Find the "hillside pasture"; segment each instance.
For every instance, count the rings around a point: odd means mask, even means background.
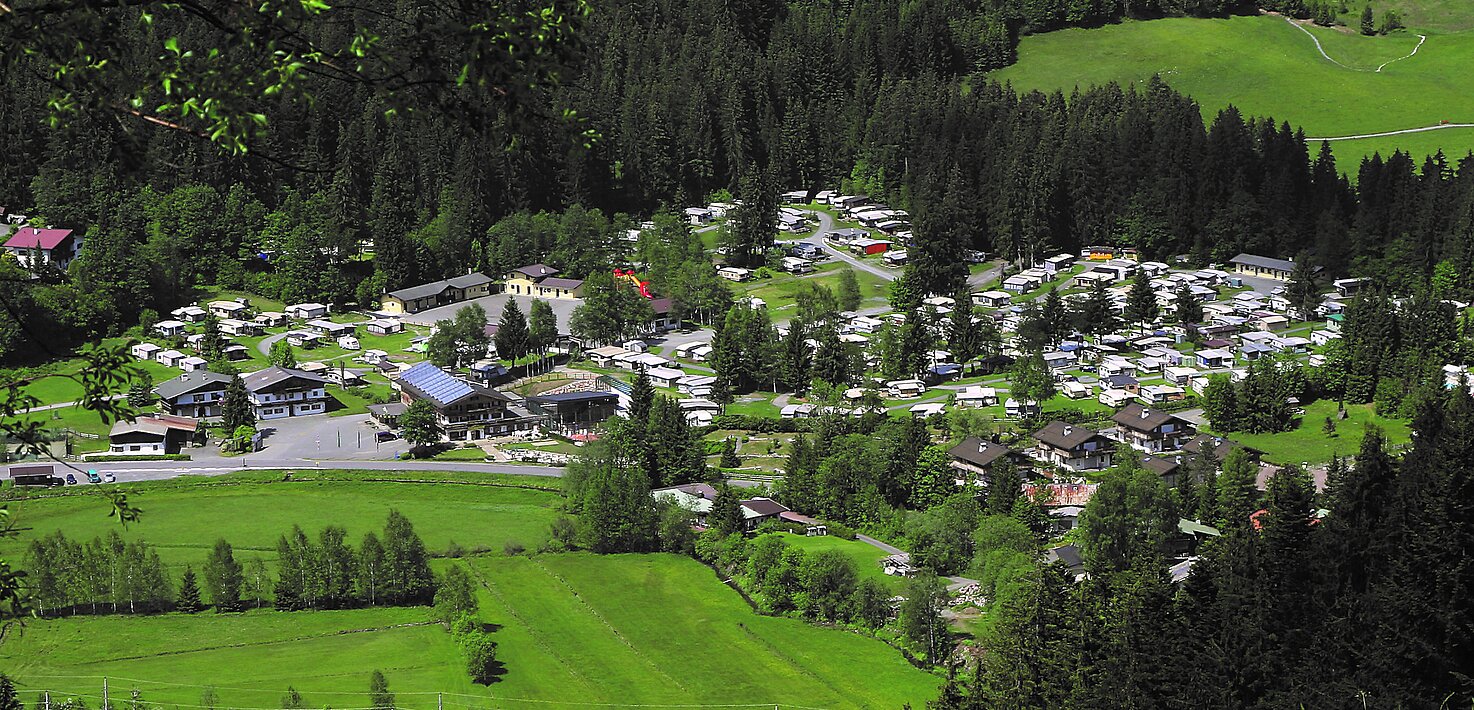
[[[1212,19],[1178,18],[1131,22],[1091,29],[1071,29],[1023,38],[1019,46],[1017,64],[988,75],[1022,90],[1062,91],[1109,83],[1141,87],[1154,75],[1203,104],[1205,121],[1211,121],[1218,110],[1233,104],[1247,116],[1268,116],[1304,128],[1307,137],[1341,137],[1437,125],[1442,121],[1474,124],[1474,76],[1468,69],[1474,61],[1474,33],[1430,35],[1416,55],[1404,59],[1418,44],[1418,36],[1406,31],[1383,37],[1365,37],[1339,29],[1292,25],[1282,17],[1265,15]],[[1461,157],[1474,149],[1474,128],[1454,128],[1423,133],[1331,143],[1343,169],[1354,173],[1359,159],[1373,151],[1408,150],[1418,158],[1439,148],[1449,157]],[[1308,32],[1319,40],[1331,62],[1321,55]]]
[[[13,520],[21,529],[20,537],[0,542],[0,552],[17,559],[31,539],[60,530],[73,539],[87,539],[116,530],[127,540],[142,539],[157,547],[163,560],[169,565],[201,564],[217,537],[229,540],[241,556],[274,559],[277,539],[297,523],[313,538],[327,524],[343,526],[354,543],[367,531],[380,532],[390,509],[397,509],[412,522],[432,553],[444,551],[452,541],[467,549],[483,548],[500,551],[509,540],[534,548],[543,538],[561,500],[557,492],[475,484],[493,482],[542,486],[557,485],[545,479],[479,474],[444,475],[384,472],[357,474],[327,471],[303,471],[284,482],[283,472],[259,472],[122,485],[133,505],[143,510],[142,520],[123,529],[107,517],[107,503],[87,486],[69,487],[41,496],[9,500]],[[438,483],[393,482],[387,479],[444,480]]]
[[[82,696],[91,708],[100,706],[102,676],[108,676],[112,703],[124,702],[135,687],[150,704],[199,706],[206,687],[212,688],[220,708],[275,708],[290,685],[312,706],[366,708],[369,672],[382,669],[401,709],[435,709],[439,692],[446,707],[599,704],[750,704],[842,708],[918,706],[935,693],[939,679],[915,668],[882,642],[845,631],[816,627],[795,619],[758,616],[707,568],[688,558],[669,555],[597,556],[577,553],[530,557],[485,557],[440,564],[470,564],[480,585],[481,619],[492,627],[503,672],[491,686],[472,685],[464,675],[458,649],[425,607],[306,612],[253,611],[234,614],[81,617],[34,621],[0,650],[0,659],[28,702],[47,689],[55,700]]]

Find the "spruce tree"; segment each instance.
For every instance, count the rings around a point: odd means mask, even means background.
[[[13,682],[10,677],[2,672],[0,672],[0,710],[24,710],[24,705],[17,693]]]
[[[1371,36],[1376,34],[1375,16],[1371,6],[1369,4],[1364,7],[1360,17],[1360,31],[1363,36]]]
[[[726,437],[723,442],[719,465],[724,468],[738,468],[741,464],[741,459],[738,454],[736,440],[734,437]]]
[[[181,582],[175,605],[176,610],[186,613],[196,613],[203,608],[200,597],[200,591],[195,574],[190,566],[186,566],[181,578]]]
[[[1201,301],[1193,291],[1190,285],[1184,283],[1179,285],[1175,293],[1175,316],[1178,323],[1184,325],[1194,325],[1202,322],[1204,315]]]
[[[1224,457],[1218,478],[1216,523],[1219,528],[1244,529],[1250,526],[1250,516],[1260,508],[1260,495],[1256,484],[1258,467],[1243,448],[1235,448]]]
[[[986,482],[987,513],[991,515],[1010,515],[1022,493],[1022,483],[1015,464],[1006,456],[990,464]]]
[[[256,421],[254,408],[251,404],[248,393],[241,378],[238,374],[233,376],[226,388],[221,404],[222,425],[227,435],[233,435],[240,427],[254,427]]]
[[[744,517],[738,496],[735,490],[729,485],[722,485],[719,489],[708,517],[708,525],[719,534],[726,535],[740,533],[745,530]]]
[[[853,311],[857,309],[863,299],[858,279],[853,269],[846,268],[841,270],[836,295],[839,308],[844,311]]]
[[[1299,320],[1309,320],[1315,317],[1320,306],[1322,297],[1319,271],[1303,253],[1295,262],[1289,281],[1285,288],[1285,297],[1288,301],[1293,317]]]
[[[1159,307],[1155,293],[1152,289],[1150,280],[1145,271],[1138,270],[1128,291],[1125,312],[1126,319],[1144,330],[1157,320],[1159,313]]]
[[[516,299],[508,299],[502,313],[494,340],[498,357],[507,360],[515,361],[528,353],[530,349],[530,336],[527,322]]]
[[[374,710],[395,710],[395,696],[389,690],[386,678],[381,671],[376,669],[372,672],[370,680],[369,703]]]

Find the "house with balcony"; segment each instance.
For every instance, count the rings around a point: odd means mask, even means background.
[[[1179,450],[1197,435],[1196,427],[1190,422],[1173,414],[1149,407],[1137,402],[1131,402],[1113,415],[1112,420],[1117,426],[1118,439],[1142,451],[1153,454]]]
[[[463,380],[428,362],[421,362],[400,373],[394,384],[400,392],[401,402],[407,406],[421,400],[428,402],[435,411],[437,423],[446,441],[461,441],[483,439],[506,434],[519,428],[528,428],[530,423],[507,408],[511,398],[506,394],[482,385]]]
[[[327,411],[328,397],[326,389],[328,382],[325,378],[304,371],[274,366],[242,377],[258,421],[265,420],[322,414]]]
[[[1026,456],[998,443],[974,436],[969,436],[948,451],[952,469],[962,485],[971,484],[981,486],[986,482],[999,462],[1011,462],[1015,471],[1029,468],[1030,462]]]
[[[1037,441],[1033,456],[1046,464],[1072,471],[1089,471],[1106,469],[1112,465],[1113,441],[1093,429],[1056,420],[1031,435]]]
[[[198,369],[161,383],[154,388],[154,393],[158,396],[160,409],[166,414],[204,420],[214,420],[220,418],[225,391],[231,380],[230,376]]]

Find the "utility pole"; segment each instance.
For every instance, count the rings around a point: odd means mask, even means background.
[[[43,691],[43,706],[44,710],[51,710],[49,691]]]
[[[437,710],[443,710],[443,697],[442,693],[437,692]]]
[[[108,681],[107,677],[105,675],[102,680],[103,681],[102,704],[102,710],[110,710],[109,706]]]

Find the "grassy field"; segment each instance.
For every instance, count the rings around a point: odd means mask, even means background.
[[[795,314],[796,296],[811,283],[816,283],[838,293],[841,271],[852,269],[849,265],[836,260],[819,266],[815,273],[800,276],[781,272],[769,279],[759,279],[729,285],[734,297],[753,296],[763,299],[771,316],[776,320],[785,320]],[[853,269],[860,287],[862,298],[861,307],[886,304],[889,295],[888,282],[871,273],[858,269]]]
[[[578,554],[524,558],[480,558],[473,562],[486,583],[482,616],[502,625],[497,638],[509,672],[491,690],[501,696],[558,702],[795,704],[813,707],[898,707],[906,701],[917,707],[935,691],[936,679],[907,665],[896,652],[878,642],[842,632],[813,627],[795,619],[758,617],[707,569],[690,559],[661,555],[600,557]]]
[[[1382,0],[1372,5],[1380,21],[1382,11],[1389,9],[1396,11],[1401,17],[1403,24],[1419,32],[1436,33],[1449,33],[1466,31],[1474,28],[1474,4],[1464,0]],[[1358,26],[1362,4],[1347,4],[1347,11],[1339,19],[1348,26]]]
[[[854,559],[861,579],[871,578],[880,580],[888,586],[899,593],[905,580],[894,576],[885,575],[879,561],[888,556],[886,552],[867,543],[830,536],[807,537],[799,535],[786,534],[781,537],[787,545],[801,549],[808,553],[834,549],[840,551]]]
[[[16,680],[27,703],[42,689],[82,698],[99,708],[102,677],[107,675],[114,704],[137,687],[148,702],[196,707],[210,685],[221,708],[275,708],[289,684],[313,707],[364,708],[370,671],[382,669],[402,709],[429,710],[443,691],[445,707],[521,706],[517,700],[552,707],[575,704],[748,703],[813,707],[895,707],[934,696],[938,678],[915,669],[879,641],[790,619],[758,616],[707,568],[688,558],[668,555],[599,556],[576,554],[507,557],[498,543],[514,539],[533,547],[554,514],[557,493],[516,488],[461,485],[473,479],[547,485],[535,479],[416,472],[414,477],[446,483],[389,483],[346,472],[310,472],[312,479],[282,482],[280,472],[129,485],[130,499],[146,511],[123,535],[150,540],[170,564],[197,563],[217,535],[233,541],[240,556],[270,556],[275,537],[296,522],[311,532],[328,523],[345,525],[354,540],[365,530],[379,528],[390,506],[405,512],[433,552],[450,543],[493,548],[489,553],[460,560],[435,560],[435,565],[469,564],[481,586],[482,620],[492,625],[504,673],[489,688],[469,684],[449,635],[430,621],[426,607],[313,612],[81,617],[32,621],[0,647],[0,666]],[[68,490],[69,495],[10,500],[23,536],[1,548],[10,557],[30,538],[59,528],[78,538],[111,530],[102,499]],[[838,545],[862,559],[859,543],[794,539],[798,545]]]
[[[365,708],[369,671],[382,669],[401,709],[424,710],[436,707],[438,691],[447,707],[557,706],[576,704],[789,704],[807,707],[897,707],[906,702],[918,705],[935,693],[937,678],[911,667],[893,650],[877,641],[784,618],[759,617],[705,568],[691,559],[667,555],[609,556],[566,554],[529,558],[485,557],[469,561],[483,585],[481,619],[492,624],[504,673],[491,686],[474,686],[464,678],[458,653],[445,630],[427,623],[428,608],[312,612],[90,617],[31,622],[23,634],[7,640],[0,657],[28,703],[39,689],[53,690],[53,698],[79,695],[98,708],[103,674],[110,678],[110,695],[117,704],[135,687],[152,703],[192,706],[211,685],[221,707],[277,708],[288,684],[313,706]]]
[[[1474,33],[1431,35],[1416,56],[1387,65],[1380,74],[1370,69],[1411,52],[1418,38],[1409,32],[1370,38],[1328,28],[1306,28],[1320,40],[1327,54],[1350,69],[1325,60],[1305,33],[1276,16],[1218,19],[1177,18],[1120,24],[1094,29],[1071,29],[1024,38],[1019,47],[1019,62],[989,76],[1022,89],[1063,90],[1112,82],[1139,86],[1155,74],[1204,105],[1205,121],[1231,103],[1249,115],[1270,116],[1303,127],[1309,137],[1347,136],[1434,125],[1441,121],[1474,122],[1474,75],[1467,69],[1474,60]],[[1474,148],[1474,129],[1451,129],[1419,134],[1332,143],[1343,169],[1353,171],[1362,155],[1399,148],[1421,154],[1441,148],[1446,154],[1461,156]]]
[[[1358,452],[1367,424],[1374,424],[1383,428],[1391,444],[1400,445],[1410,441],[1409,423],[1404,420],[1394,420],[1377,416],[1370,405],[1347,405],[1348,419],[1337,421],[1337,433],[1330,437],[1323,431],[1324,421],[1327,416],[1335,417],[1337,403],[1332,400],[1320,400],[1307,406],[1305,415],[1295,430],[1277,434],[1260,434],[1230,433],[1230,437],[1248,446],[1264,451],[1266,460],[1274,463],[1285,464],[1306,462],[1316,464],[1328,462],[1335,455],[1350,456]]]
[[[398,509],[409,518],[432,552],[444,551],[452,540],[466,548],[501,549],[506,541],[517,541],[532,549],[544,538],[560,498],[553,492],[503,487],[375,481],[369,477],[388,478],[392,472],[366,475],[312,471],[295,473],[291,482],[283,482],[281,473],[253,473],[123,485],[131,503],[145,511],[141,522],[119,532],[127,539],[143,539],[156,546],[167,564],[199,563],[216,538],[227,538],[241,555],[274,558],[276,539],[297,523],[312,536],[327,523],[344,526],[353,541],[369,530],[380,531],[390,508]],[[101,497],[86,494],[89,488],[68,488],[61,494],[10,502],[13,519],[22,530],[20,538],[0,541],[0,551],[17,558],[31,538],[60,530],[71,538],[90,538],[117,529]],[[459,481],[501,481],[547,486],[548,480],[466,474],[450,478]],[[415,472],[400,477],[436,478]]]

